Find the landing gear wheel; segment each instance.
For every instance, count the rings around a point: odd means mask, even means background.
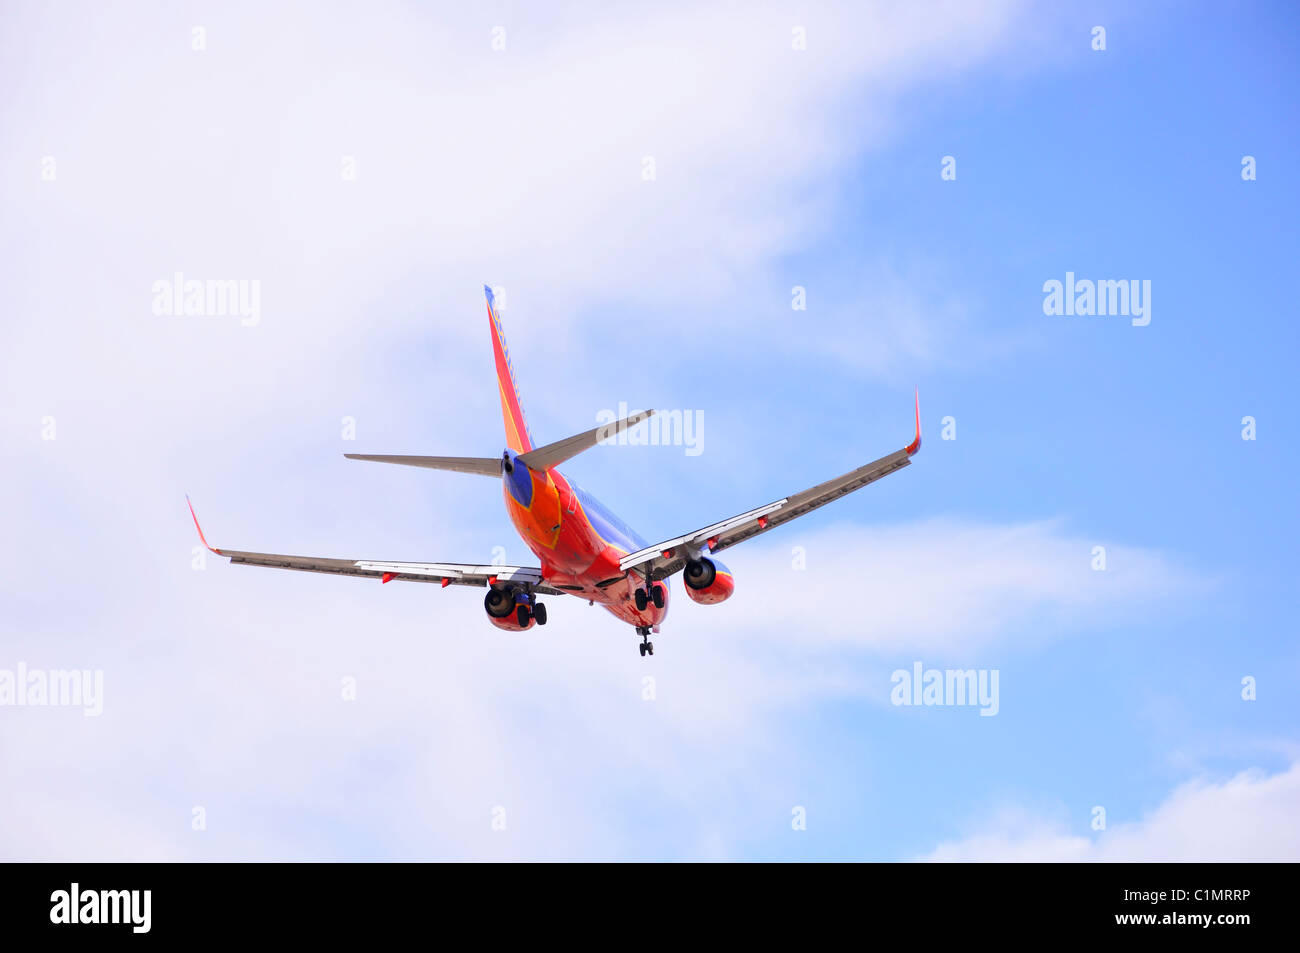
[[[644,642],[639,644],[639,648],[641,656],[643,657],[646,655],[647,647],[648,643]]]
[[[653,655],[653,643],[648,641],[648,637],[651,632],[651,628],[647,626],[638,626],[636,629],[637,634],[640,635],[643,641],[639,646],[640,653],[643,658],[646,654]]]
[[[638,612],[645,612],[648,602],[646,593],[644,589],[639,588],[634,591],[634,601]]]
[[[658,609],[663,609],[666,601],[664,587],[660,585],[655,585],[651,591],[651,596],[654,606]]]
[[[642,644],[646,654],[653,656],[654,652],[654,648],[653,643],[648,641]]]
[[[516,614],[517,624],[522,628],[528,625],[530,618],[529,606],[520,604],[516,610]]]
[[[538,625],[545,625],[547,621],[547,611],[545,605],[541,603],[537,603],[534,607],[532,613]]]

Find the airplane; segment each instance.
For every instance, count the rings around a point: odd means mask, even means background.
[[[500,479],[507,513],[521,538],[541,563],[535,567],[361,560],[292,556],[212,548],[208,543],[187,495],[187,502],[201,541],[208,550],[236,564],[375,578],[383,582],[408,581],[487,588],[483,606],[490,623],[503,630],[519,632],[547,623],[547,609],[538,596],[572,595],[601,606],[637,631],[642,658],[655,652],[649,635],[658,634],[669,609],[669,578],[681,571],[688,598],[707,606],[727,601],[736,589],[732,573],[715,554],[795,519],[909,465],[922,444],[918,391],[915,437],[906,447],[826,482],[683,535],[651,545],[588,492],[561,474],[557,466],[651,417],[655,411],[643,411],[553,443],[537,447],[525,419],[509,351],[491,287],[485,286],[487,308],[507,445],[500,457],[454,457],[346,453],[351,459],[473,474]]]

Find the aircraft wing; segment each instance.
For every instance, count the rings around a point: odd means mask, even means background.
[[[920,448],[921,438],[918,394],[916,408],[916,433],[913,442],[906,447],[843,475],[806,490],[692,532],[660,543],[624,557],[620,562],[621,569],[647,575],[654,579],[663,579],[682,569],[688,560],[702,553],[717,552],[782,525],[909,465],[912,457]]]
[[[190,510],[203,545],[215,554],[229,558],[232,564],[239,564],[378,579],[384,583],[397,580],[455,585],[485,588],[499,581],[528,585],[534,592],[549,595],[563,595],[563,591],[544,584],[540,568],[534,567],[362,560],[298,556],[216,549],[209,545],[198,522],[191,503]]]

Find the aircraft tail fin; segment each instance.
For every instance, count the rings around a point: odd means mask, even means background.
[[[496,375],[499,387],[507,445],[513,451],[521,454],[533,450],[533,444],[524,415],[506,342],[502,325],[496,309],[493,290],[485,285],[485,291],[490,328],[492,336]]]

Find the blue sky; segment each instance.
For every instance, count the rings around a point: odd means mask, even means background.
[[[1296,12],[1288,5],[954,5],[652,10],[466,13],[380,5],[369,17],[138,5],[90,23],[69,7],[18,6],[2,39],[5,343],[5,490],[25,505],[6,514],[0,667],[102,669],[104,714],[0,706],[0,749],[17,779],[0,797],[0,855],[17,858],[1296,859],[1300,854],[1294,571],[1296,174]],[[910,438],[912,387],[920,387],[926,442],[913,467],[726,555],[739,590],[720,608],[677,602],[647,662],[629,631],[598,610],[554,599],[545,635],[509,636],[488,626],[475,593],[194,564],[186,491],[216,547],[388,559],[529,562],[488,480],[350,463],[341,452],[495,454],[503,443],[480,286],[505,288],[504,320],[529,422],[542,441],[584,429],[621,403],[703,413],[704,447],[603,447],[565,468],[648,538],[667,538],[820,482],[900,447]],[[999,671],[999,711],[892,706],[890,675],[914,664]],[[149,286],[174,273],[261,282],[261,321],[152,314]],[[1151,281],[1152,320],[1043,314],[1044,281],[1079,277]],[[807,26],[808,50],[789,49],[795,25]],[[806,288],[807,311],[791,310],[791,287]]]

